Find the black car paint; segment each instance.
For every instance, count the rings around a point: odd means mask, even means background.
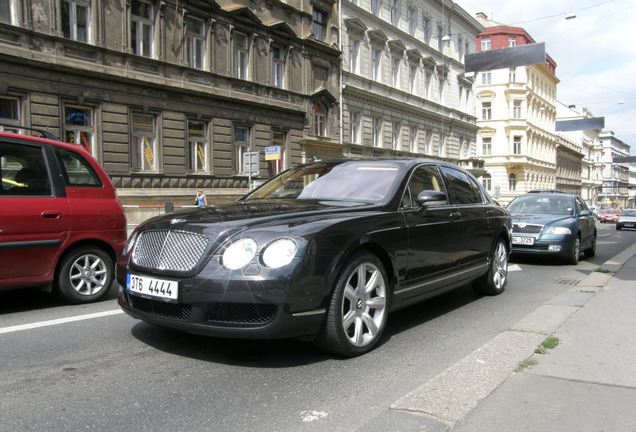
[[[447,204],[402,209],[398,207],[411,172],[422,164],[445,165],[439,161],[401,160],[401,181],[396,181],[386,202],[377,204],[358,202],[303,201],[282,199],[239,201],[207,208],[184,211],[151,219],[137,229],[142,230],[169,229],[203,233],[213,240],[196,268],[189,272],[162,272],[132,265],[129,254],[123,253],[118,263],[118,281],[125,288],[127,272],[179,279],[181,284],[179,302],[194,305],[192,318],[186,322],[157,317],[131,307],[131,295],[124,289],[120,291],[119,303],[129,315],[159,325],[165,325],[196,333],[242,338],[272,338],[310,336],[320,329],[334,283],[347,260],[356,250],[365,249],[379,257],[387,272],[391,287],[390,308],[395,310],[465,284],[488,271],[489,259],[497,238],[503,238],[510,251],[510,219],[506,211],[493,203],[485,192],[487,203],[468,205]],[[259,263],[260,249],[250,265],[238,270],[228,270],[219,263],[226,240],[246,235],[255,239],[260,247],[282,236],[293,238],[299,245],[299,250],[291,264],[278,269],[269,269]],[[264,326],[215,324],[206,320],[209,304],[222,302],[278,305],[278,311],[273,320]]]

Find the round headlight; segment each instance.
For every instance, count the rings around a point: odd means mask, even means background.
[[[225,251],[222,256],[222,262],[223,266],[231,270],[236,270],[241,268],[248,264],[256,254],[257,248],[256,242],[250,238],[244,238],[232,243]]]
[[[280,239],[273,242],[266,247],[262,255],[262,259],[265,266],[274,269],[279,268],[288,264],[291,262],[295,255],[297,250],[297,245],[292,239]]]

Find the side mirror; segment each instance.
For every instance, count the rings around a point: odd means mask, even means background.
[[[592,214],[593,213],[589,210],[582,210],[580,215],[583,216],[591,216]]]
[[[441,204],[447,204],[447,195],[443,192],[432,190],[424,190],[417,195],[416,201],[419,206],[424,206],[428,204],[434,204],[432,203]]]

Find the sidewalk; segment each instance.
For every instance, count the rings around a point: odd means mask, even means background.
[[[419,388],[395,402],[389,411],[377,417],[363,429],[367,432],[383,431],[406,432],[416,431],[491,432],[534,431],[616,432],[636,430],[636,304],[636,244],[601,266],[615,273],[592,273],[579,285],[554,299],[523,319],[512,328],[504,332]],[[550,335],[559,339],[559,345],[543,354],[533,352]],[[520,363],[529,358],[528,366],[519,368]]]

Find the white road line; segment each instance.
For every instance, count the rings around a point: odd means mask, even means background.
[[[63,318],[38,322],[1,328],[0,329],[0,334],[9,333],[56,325],[85,320],[104,317],[122,313],[124,312],[120,309],[95,313]]]

